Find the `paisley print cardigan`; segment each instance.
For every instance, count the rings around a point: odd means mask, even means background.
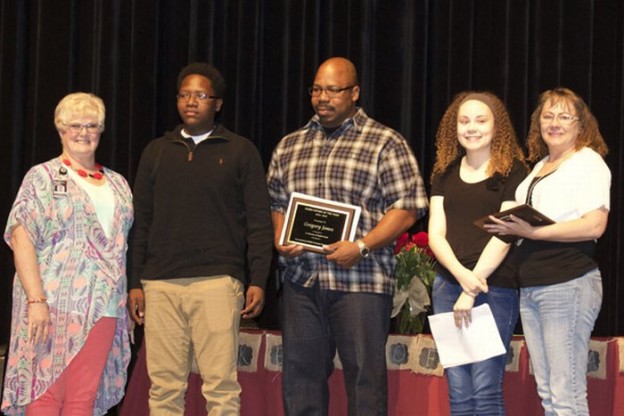
[[[125,305],[127,297],[126,260],[127,238],[133,219],[132,195],[126,180],[115,172],[105,168],[106,178],[116,200],[111,237],[107,238],[97,218],[96,212],[87,193],[63,169],[58,158],[30,168],[24,179],[10,213],[4,236],[6,242],[11,246],[11,233],[18,224],[23,226],[35,246],[43,286],[51,317],[50,337],[47,343],[32,347],[27,338],[27,298],[16,273],[14,280],[11,334],[1,410],[10,415],[23,414],[25,406],[43,394],[57,379],[84,345],[91,328],[110,309],[108,304],[118,298],[116,312],[117,326],[112,346],[101,378],[93,415],[102,415],[122,399],[130,356],[128,334],[128,317]]]

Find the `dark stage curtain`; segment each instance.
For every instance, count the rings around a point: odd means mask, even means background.
[[[53,109],[62,96],[75,91],[90,91],[102,96],[107,106],[106,129],[97,155],[100,162],[124,174],[132,184],[140,153],[147,143],[178,123],[175,101],[177,72],[187,63],[199,60],[210,61],[223,71],[228,85],[221,121],[230,128],[254,140],[267,164],[275,144],[285,134],[303,125],[312,114],[306,89],[312,82],[317,65],[329,56],[342,55],[354,61],[359,70],[362,90],[360,103],[371,116],[401,132],[411,144],[427,179],[433,164],[435,130],[443,112],[455,93],[465,89],[491,90],[507,103],[520,139],[526,136],[530,116],[540,92],[562,84],[582,94],[593,110],[611,149],[607,161],[613,173],[611,214],[607,231],[599,243],[598,255],[604,279],[604,303],[595,335],[624,335],[624,315],[618,300],[624,298],[624,284],[619,278],[624,241],[622,180],[624,125],[624,3],[614,0],[391,0],[231,0],[227,1],[191,0],[0,0],[0,167],[0,217],[2,228],[24,173],[31,166],[60,154],[59,138],[53,127]],[[11,252],[4,243],[0,251],[0,338],[8,338],[11,278],[13,271]]]

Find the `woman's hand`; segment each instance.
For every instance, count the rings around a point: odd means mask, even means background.
[[[553,224],[541,226],[532,226],[527,222],[513,215],[510,216],[510,221],[502,221],[491,216],[489,217],[494,224],[489,224],[484,226],[491,234],[510,235],[516,235],[520,237],[535,240],[566,242],[575,242],[592,240],[601,237],[606,229],[609,210],[603,207],[587,212],[579,218],[557,222]]]
[[[462,272],[455,275],[456,280],[459,282],[464,292],[466,292],[475,296],[479,293],[483,292],[487,294],[488,290],[487,280],[480,277],[472,271],[465,268]]]
[[[489,233],[496,235],[513,235],[524,238],[530,238],[536,227],[531,226],[529,223],[513,215],[509,215],[509,220],[504,221],[489,215],[489,218],[494,224],[485,224],[484,227]]]
[[[36,249],[24,227],[20,224],[15,227],[11,234],[11,246],[13,250],[16,271],[22,285],[26,298],[30,300],[28,303],[27,318],[27,332],[28,342],[34,345],[43,343],[48,340],[50,327],[50,315],[40,274]]]
[[[453,307],[455,325],[461,329],[463,325],[468,328],[471,322],[471,311],[474,305],[475,297],[465,292],[462,292]]]
[[[49,339],[50,319],[50,315],[47,303],[44,302],[28,303],[28,341],[33,345],[44,344]]]

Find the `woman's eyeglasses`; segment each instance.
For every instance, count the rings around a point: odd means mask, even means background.
[[[71,132],[77,134],[81,133],[83,128],[90,134],[99,133],[101,130],[101,126],[96,123],[88,123],[84,124],[76,123],[63,123],[63,125],[67,127]]]

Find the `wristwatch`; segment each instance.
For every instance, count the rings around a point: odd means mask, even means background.
[[[365,258],[369,256],[370,252],[370,250],[366,245],[361,239],[359,239],[354,242],[358,245],[360,252],[361,256]]]

